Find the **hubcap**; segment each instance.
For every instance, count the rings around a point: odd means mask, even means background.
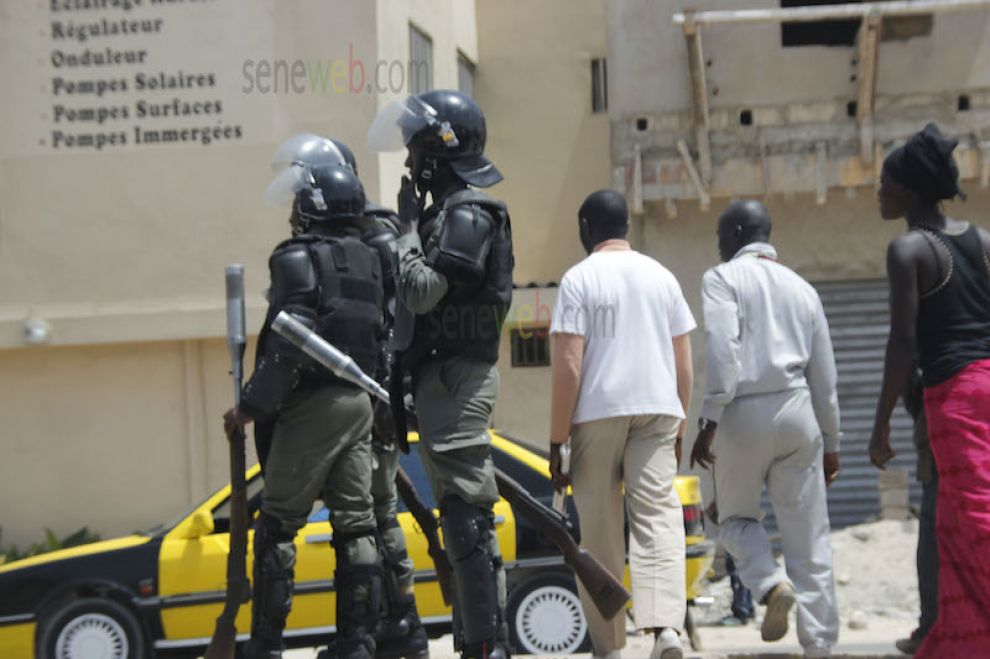
[[[520,642],[528,653],[537,654],[569,654],[575,652],[581,644],[587,632],[587,624],[582,612],[579,598],[568,589],[556,586],[545,586],[535,590],[523,599],[517,612],[515,623]]]
[[[126,632],[116,620],[104,614],[88,613],[77,617],[68,622],[56,638],[55,655],[58,659],[127,659],[129,649]]]

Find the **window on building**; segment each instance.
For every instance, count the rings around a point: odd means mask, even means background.
[[[856,42],[856,38],[861,20],[857,18],[838,20],[826,20],[807,22],[781,22],[782,47],[817,46],[853,46]],[[781,0],[780,5],[784,8],[855,3],[859,0]]]
[[[597,58],[592,60],[591,64],[592,82],[592,109],[593,113],[601,113],[606,112],[608,108],[607,79],[607,73],[606,60],[603,58]]]
[[[861,19],[855,19],[827,20],[807,22],[782,22],[781,27],[782,47],[821,46],[855,46]],[[930,14],[923,15],[892,16],[884,17],[881,32],[881,41],[901,40],[930,35],[934,17]],[[864,0],[780,0],[782,8],[861,3]]]
[[[409,94],[418,94],[432,89],[433,53],[433,46],[432,39],[424,32],[410,23],[409,28],[409,37],[410,51],[408,69]]]
[[[550,365],[549,330],[547,326],[538,327],[511,329],[510,334],[512,367],[545,367]]]
[[[458,52],[457,62],[458,78],[458,90],[468,96],[473,96],[475,80],[475,66],[473,62],[460,52]]]
[[[881,30],[881,41],[898,41],[930,35],[934,22],[934,14],[922,14],[923,15],[888,16],[883,19]]]

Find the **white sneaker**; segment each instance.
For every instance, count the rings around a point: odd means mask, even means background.
[[[649,659],[683,659],[683,649],[679,635],[676,630],[669,628],[664,628],[657,637]]]

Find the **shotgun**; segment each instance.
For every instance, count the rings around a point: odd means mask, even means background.
[[[227,587],[223,610],[217,619],[214,632],[205,655],[205,659],[234,659],[237,633],[235,621],[240,606],[250,598],[250,587],[246,572],[247,532],[247,509],[245,475],[245,435],[241,433],[229,441],[229,456],[231,475],[231,495],[229,541],[229,551],[227,563]],[[239,405],[243,375],[243,360],[246,344],[244,293],[244,270],[242,265],[231,265],[226,267],[227,344],[231,359],[231,373],[233,381],[235,405]]]
[[[611,619],[621,611],[630,598],[622,583],[585,550],[581,549],[570,534],[563,516],[535,499],[519,484],[496,467],[495,476],[500,495],[516,508],[518,512],[557,545],[563,555],[565,561],[573,570],[591,597],[596,607],[606,619]],[[349,380],[383,402],[390,403],[389,393],[372,378],[363,372],[352,359],[283,310],[273,322],[272,329],[301,349],[309,356],[339,377]]]

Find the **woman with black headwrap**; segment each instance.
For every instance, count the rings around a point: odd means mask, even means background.
[[[921,366],[930,444],[938,470],[937,529],[940,562],[938,619],[915,656],[922,657],[990,657],[990,567],[985,559],[990,548],[990,234],[972,224],[949,218],[942,212],[941,201],[962,195],[952,152],[958,142],[944,137],[933,123],[928,125],[884,161],[879,198],[881,216],[888,220],[905,218],[909,231],[891,241],[886,258],[890,288],[891,325],[882,388],[870,444],[870,460],[881,470],[894,455],[890,442],[890,416],[909,378],[916,356]]]

